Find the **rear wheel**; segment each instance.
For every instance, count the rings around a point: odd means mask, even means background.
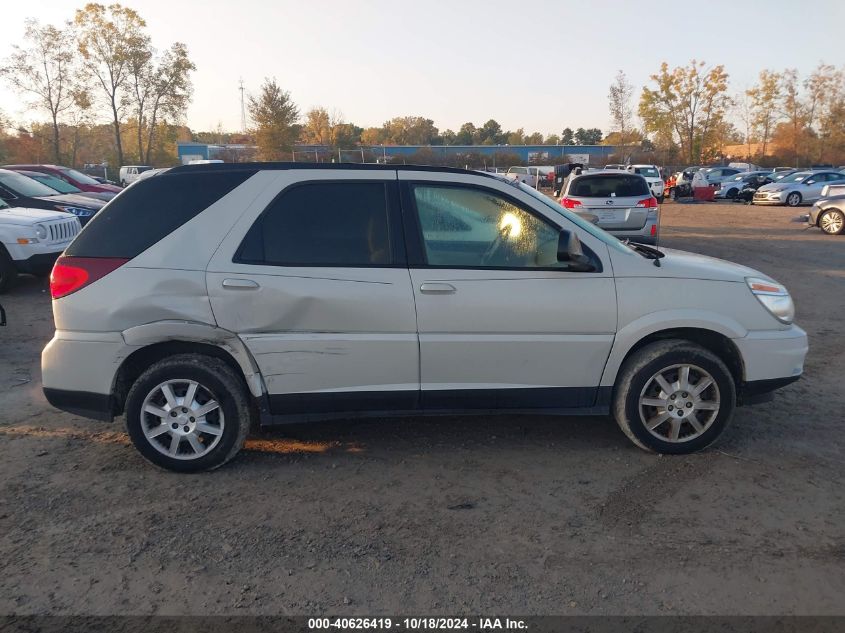
[[[819,217],[818,224],[822,231],[831,235],[841,235],[845,229],[845,213],[837,209],[831,209],[826,211]]]
[[[736,405],[736,389],[734,379],[723,362],[711,352],[692,342],[675,339],[655,342],[645,346],[627,359],[620,371],[616,384],[613,411],[618,424],[633,443],[644,449],[667,454],[684,454],[701,450],[715,441],[730,422]]]
[[[154,364],[135,381],[128,395],[126,405],[126,428],[135,446],[144,457],[160,467],[179,472],[195,472],[217,468],[233,458],[242,447],[251,424],[251,411],[246,392],[241,380],[227,364],[220,359],[196,354],[184,354],[165,359]]]
[[[6,292],[12,285],[18,274],[14,262],[4,247],[0,243],[0,293]]]
[[[793,192],[787,195],[786,201],[786,205],[790,207],[796,207],[800,205],[802,200],[801,194],[797,192]]]

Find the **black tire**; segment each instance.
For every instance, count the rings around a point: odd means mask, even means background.
[[[800,205],[802,201],[802,195],[798,192],[792,192],[787,195],[785,202],[787,206],[792,207],[796,207]]]
[[[738,195],[739,191],[735,188],[730,188],[726,194],[726,198],[731,199],[736,199]]]
[[[0,294],[4,293],[10,289],[16,278],[18,273],[13,260],[4,247],[0,243]]]
[[[845,230],[845,213],[838,209],[829,209],[818,216],[818,225],[826,234],[833,235],[841,235]],[[830,224],[823,223],[823,220],[826,216],[832,220],[838,220],[838,229],[831,227]],[[827,224],[827,226],[823,226],[823,224]]]
[[[666,454],[688,454],[705,448],[717,440],[731,420],[736,406],[736,385],[733,377],[723,361],[713,353],[695,343],[680,339],[669,339],[648,344],[631,355],[620,369],[614,390],[613,414],[621,429],[634,444],[645,450]],[[640,395],[653,376],[662,369],[671,367],[678,364],[688,364],[699,367],[710,374],[718,388],[720,405],[711,424],[698,436],[685,441],[674,442],[661,439],[649,431],[640,413]]]
[[[134,445],[147,460],[160,467],[177,472],[197,472],[215,469],[230,461],[241,449],[251,426],[252,416],[250,404],[244,384],[237,374],[223,360],[199,354],[180,354],[160,361],[149,367],[133,384],[127,397],[125,412],[126,429]],[[220,405],[225,421],[219,442],[205,453],[195,459],[178,459],[159,452],[145,435],[141,425],[146,423],[148,413],[142,421],[142,408],[145,398],[159,385],[168,380],[192,380],[197,382],[211,394]]]
[[[661,204],[664,202],[664,195],[660,195],[657,199],[658,203]]]

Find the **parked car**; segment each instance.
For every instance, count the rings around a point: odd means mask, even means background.
[[[645,178],[636,174],[612,170],[585,171],[578,175],[571,176],[565,185],[559,203],[565,208],[575,212],[587,212],[598,216],[598,226],[615,236],[641,243],[655,243],[659,227],[658,204]]]
[[[535,188],[537,187],[538,172],[536,167],[511,166],[504,175],[507,178],[524,183],[529,186]]]
[[[62,166],[50,165],[33,164],[31,165],[5,165],[3,169],[35,171],[47,173],[63,180],[83,191],[89,192],[110,193],[115,195],[121,191],[121,188],[112,184],[107,184],[99,182],[94,178],[74,169]]]
[[[137,179],[140,174],[153,168],[151,166],[139,165],[129,165],[120,167],[119,174],[119,182],[122,187],[126,187]]]
[[[845,231],[845,182],[841,185],[829,185],[824,188],[823,197],[813,204],[808,215],[808,225],[819,228],[824,232],[830,235],[842,235]]]
[[[733,167],[708,167],[700,170],[707,180],[708,184],[713,185],[719,184],[723,180],[736,175],[746,170]]]
[[[103,201],[74,194],[62,194],[39,182],[16,171],[0,169],[0,198],[12,207],[39,208],[65,212],[75,215],[83,226],[107,203]]]
[[[127,188],[77,236],[54,267],[50,285],[57,330],[41,356],[44,393],[53,406],[106,421],[123,413],[131,440],[146,459],[175,471],[199,471],[221,466],[239,451],[251,425],[366,414],[519,411],[613,415],[626,435],[638,446],[663,453],[686,453],[707,447],[724,431],[736,408],[800,377],[807,348],[807,335],[793,323],[794,306],[786,289],[764,274],[742,266],[679,251],[627,245],[525,185],[458,169],[405,166],[258,163],[177,167]],[[643,177],[613,171],[613,177],[628,179],[647,192]]]
[[[719,183],[719,187],[714,194],[715,198],[728,199],[737,199],[741,191],[745,190],[749,184],[754,187],[754,190],[763,184],[767,184],[763,181],[773,182],[769,178],[773,173],[760,170],[756,171],[742,172],[726,179]]]
[[[689,197],[693,195],[692,187],[692,183],[695,173],[703,168],[696,166],[692,166],[674,174],[674,184],[669,193],[673,199],[685,197]]]
[[[814,202],[820,198],[822,190],[826,184],[845,182],[845,175],[835,171],[804,171],[795,173],[785,177],[778,181],[763,186],[758,189],[753,198],[753,205],[785,205],[793,207]]]
[[[65,213],[51,210],[11,207],[0,199],[0,293],[6,292],[11,286],[18,274],[31,274],[42,277],[48,275],[55,261],[81,229],[78,219]]]
[[[662,203],[664,198],[664,183],[659,170],[655,165],[638,164],[628,166],[627,171],[643,176],[649,185],[652,193],[659,203]]]
[[[16,172],[33,179],[49,187],[59,193],[68,194],[76,194],[88,198],[92,198],[106,202],[114,197],[112,193],[92,192],[84,192],[65,181],[43,172],[39,172],[22,170],[15,170]]]
[[[622,164],[608,164],[604,166],[605,171],[606,170],[626,170],[626,165]]]
[[[765,176],[758,176],[749,180],[743,184],[743,187],[737,195],[735,200],[743,202],[746,204],[751,204],[756,191],[761,187],[773,182],[771,173]]]

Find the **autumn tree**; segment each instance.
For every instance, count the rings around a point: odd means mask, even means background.
[[[135,10],[118,4],[112,4],[107,7],[101,4],[89,3],[83,9],[77,10],[74,21],[78,48],[91,79],[98,87],[111,113],[117,159],[120,165],[124,164],[124,154],[121,130],[123,115],[129,101],[126,91],[133,61],[147,56],[149,51],[149,38],[144,32],[145,22]]]
[[[640,99],[638,111],[646,131],[664,136],[671,135],[676,137],[687,160],[692,163],[700,160],[704,148],[712,142],[712,133],[724,118],[730,101],[727,95],[727,74],[721,64],[706,70],[704,62],[692,60],[688,66],[669,69],[668,64],[663,63],[659,72],[650,76],[653,86],[644,86]]]
[[[48,112],[52,126],[52,160],[61,164],[60,120],[74,105],[74,95],[80,90],[74,52],[73,38],[68,28],[60,28],[50,25],[41,25],[35,20],[27,20],[23,46],[13,46],[13,53],[4,63],[0,74],[19,92],[32,100],[31,104],[35,109]]]
[[[611,131],[618,135],[618,142],[616,146],[620,147],[623,161],[629,157],[627,149],[634,141],[633,109],[631,102],[634,92],[634,87],[628,80],[624,72],[620,69],[610,86],[608,96],[611,119]]]
[[[250,95],[248,102],[248,111],[254,126],[254,133],[261,160],[281,160],[287,156],[300,134],[301,127],[297,123],[299,116],[299,110],[292,100],[289,93],[281,88],[275,79],[265,78],[258,95]]]
[[[759,75],[758,84],[745,92],[750,101],[749,105],[751,130],[759,139],[761,146],[761,156],[767,155],[768,146],[779,115],[778,109],[781,98],[781,74],[767,70],[762,70]]]
[[[146,47],[139,47],[136,52],[129,61],[129,101],[136,120],[137,153],[139,162],[143,164],[149,164],[159,124],[178,121],[183,117],[191,98],[192,88],[190,74],[196,67],[189,57],[187,47],[182,43],[175,43],[159,57],[148,41]]]
[[[786,69],[782,75],[782,91],[780,103],[780,111],[785,120],[784,125],[780,126],[780,131],[785,132],[786,142],[790,147],[793,164],[798,164],[800,151],[803,139],[806,135],[807,111],[801,93],[800,83],[796,69]]]
[[[404,117],[396,117],[384,123],[383,127],[385,139],[385,143],[397,145],[427,145],[434,144],[440,134],[434,124],[433,120],[416,116],[406,116]]]
[[[814,146],[811,151],[808,146],[808,157],[811,162],[822,162],[826,147],[829,143],[831,138],[841,128],[842,120],[835,115],[841,110],[843,94],[843,73],[832,65],[820,63],[810,76],[805,79],[803,83],[805,92],[807,127],[811,132],[809,143]]]

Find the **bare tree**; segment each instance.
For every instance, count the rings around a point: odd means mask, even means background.
[[[67,28],[60,28],[50,25],[41,25],[35,20],[27,20],[24,38],[26,43],[24,46],[14,46],[12,54],[0,72],[15,89],[33,99],[33,108],[49,111],[52,127],[52,136],[51,140],[53,159],[56,163],[61,163],[60,129],[60,119],[74,104],[74,77],[76,73],[74,62],[73,40]]]
[[[634,92],[634,86],[628,81],[624,72],[619,70],[609,90],[609,107],[612,124],[612,131],[619,134],[623,159],[627,161],[630,157],[626,149],[630,143],[633,130],[633,109],[631,102]]]

